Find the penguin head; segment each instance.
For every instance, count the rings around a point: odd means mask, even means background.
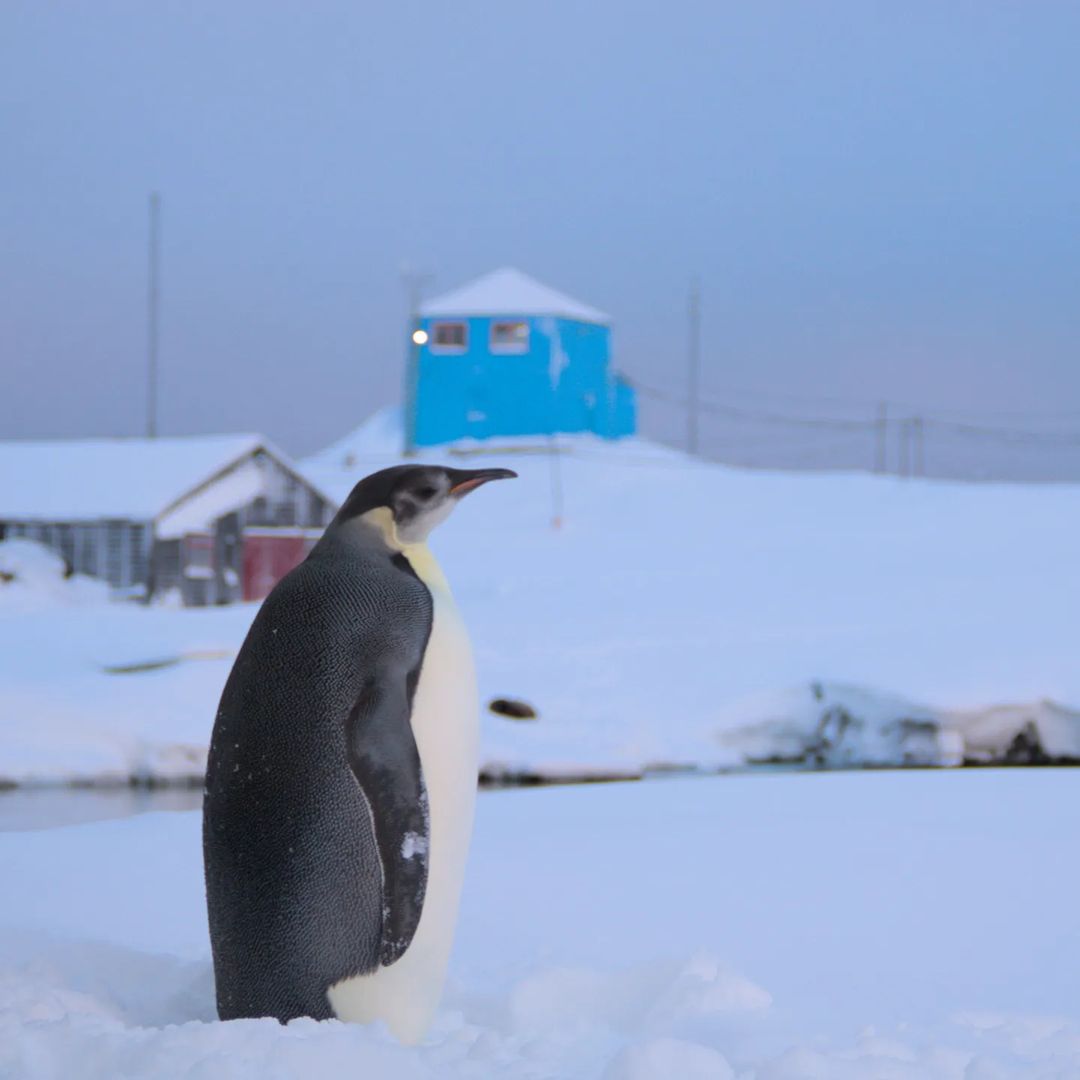
[[[389,545],[396,548],[423,542],[434,528],[446,518],[464,495],[491,480],[517,477],[510,469],[485,469],[467,470],[431,465],[403,465],[381,470],[363,479],[355,486],[338,513],[333,525],[341,525],[358,520],[378,528]]]

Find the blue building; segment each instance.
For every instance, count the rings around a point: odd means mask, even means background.
[[[634,389],[614,371],[611,358],[611,333],[607,316],[512,269],[500,269],[422,305],[413,328],[413,345],[405,404],[411,445],[426,446],[462,439],[591,432],[607,439],[633,434],[637,426]]]

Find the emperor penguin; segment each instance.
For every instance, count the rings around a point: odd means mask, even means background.
[[[420,1041],[438,1005],[452,941],[470,836],[477,780],[479,711],[471,647],[445,579],[425,540],[465,494],[489,481],[516,476],[511,470],[405,465],[383,470],[360,480],[307,558],[279,582],[258,611],[227,681],[214,724],[205,785],[203,836],[207,902],[218,1011],[222,1020],[272,1016],[283,1022],[302,1016],[365,1023],[381,1019],[402,1043]]]

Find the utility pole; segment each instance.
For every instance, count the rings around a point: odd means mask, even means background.
[[[908,418],[901,421],[899,425],[899,454],[898,475],[905,478],[911,477],[911,452],[912,420]]]
[[[887,402],[879,402],[877,419],[875,424],[876,438],[874,472],[883,475],[887,470],[887,447],[888,421]]]
[[[404,264],[401,269],[401,279],[405,288],[408,309],[407,314],[407,349],[405,370],[404,417],[403,431],[404,437],[403,456],[412,456],[416,449],[416,412],[419,376],[419,353],[427,338],[419,325],[419,312],[422,288],[433,276]]]
[[[687,451],[697,455],[699,448],[700,353],[700,288],[696,276],[691,282],[688,304],[687,391]]]
[[[557,434],[553,433],[548,436],[548,443],[550,474],[552,515],[551,524],[553,529],[557,531],[562,527],[564,516],[563,482],[562,477],[560,451]]]
[[[147,316],[147,373],[146,436],[154,439],[157,435],[158,390],[159,278],[160,230],[160,194],[155,191],[149,195],[149,230]]]
[[[924,431],[924,425],[922,416],[916,416],[911,420],[913,428],[914,474],[920,477],[925,476]]]

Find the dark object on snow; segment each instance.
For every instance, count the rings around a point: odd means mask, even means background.
[[[495,714],[511,720],[536,720],[538,714],[532,706],[520,700],[504,698],[497,698],[488,703],[488,710]]]
[[[1046,750],[1037,722],[1029,717],[1015,734],[1004,751],[998,750],[975,757],[969,756],[964,758],[964,765],[970,767],[993,766],[1042,766],[1073,767],[1080,766],[1080,757],[1066,754],[1062,755],[1053,755]]]
[[[1044,765],[1050,762],[1050,758],[1043,747],[1041,738],[1037,727],[1032,720],[1028,720],[1023,727],[1013,738],[1004,755],[1004,761],[1009,764]]]

